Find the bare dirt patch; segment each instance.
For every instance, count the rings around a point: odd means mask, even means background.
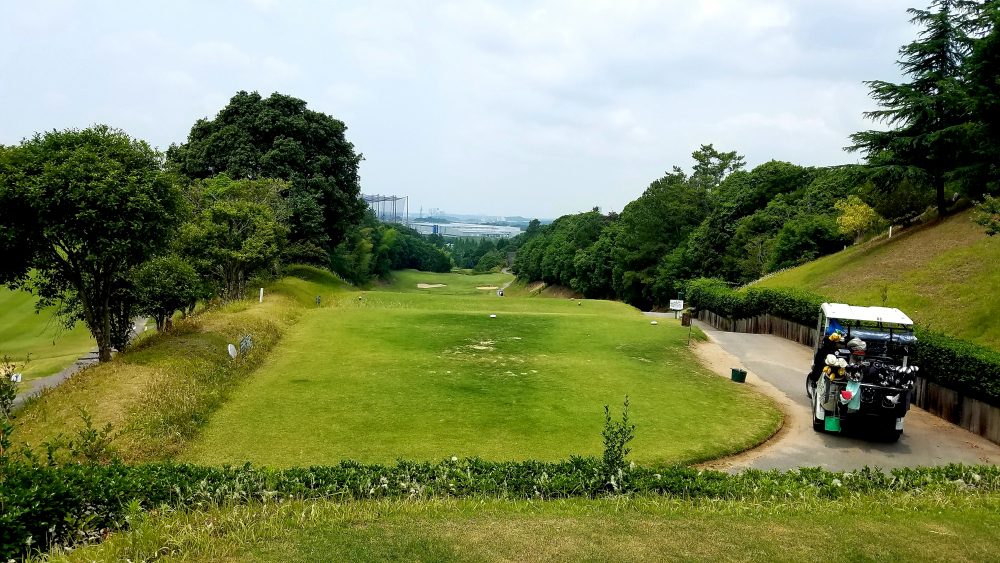
[[[561,299],[582,299],[584,296],[580,293],[574,291],[569,287],[561,285],[549,285],[543,289],[539,296]]]
[[[480,286],[475,289],[482,290],[495,290],[500,289],[496,286]]]
[[[878,256],[878,260],[863,261],[857,260],[829,278],[823,285],[833,287],[860,287],[872,281],[898,282],[906,272],[923,269],[928,262],[947,252],[967,246],[972,242],[987,238],[981,228],[971,221],[973,210],[969,209],[927,224],[911,228],[890,239],[886,238],[866,243],[857,255],[867,254]]]
[[[442,287],[446,287],[446,284],[434,284],[418,283],[417,286],[418,288],[423,289],[435,288]]]
[[[546,283],[542,281],[538,281],[530,284],[525,288],[529,292],[534,292],[538,291],[542,289],[546,286]]]

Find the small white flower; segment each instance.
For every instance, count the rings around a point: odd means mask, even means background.
[[[842,486],[842,484],[840,480],[836,478],[832,480],[832,483],[833,485],[838,487]]]
[[[451,460],[454,461],[458,461],[458,460],[457,456],[452,456]]]

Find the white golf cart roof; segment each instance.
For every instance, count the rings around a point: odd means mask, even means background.
[[[830,319],[839,319],[901,324],[906,325],[912,325],[913,321],[909,317],[899,310],[894,308],[878,307],[863,307],[834,303],[823,303],[822,310],[825,316]]]

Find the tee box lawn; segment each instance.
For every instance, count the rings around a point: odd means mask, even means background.
[[[605,404],[619,421],[625,395],[631,398],[630,416],[637,429],[631,459],[648,465],[699,461],[739,451],[768,438],[782,421],[780,411],[767,399],[703,369],[685,346],[688,329],[664,318],[655,326],[635,308],[614,302],[499,298],[493,288],[513,279],[505,274],[478,276],[398,272],[393,283],[368,291],[322,297],[322,306],[301,315],[256,374],[214,416],[184,457],[189,461],[212,464],[252,463],[273,466],[334,464],[346,459],[387,464],[398,459],[433,460],[454,456],[478,456],[491,460],[563,459],[573,455],[601,455]],[[295,291],[306,295],[310,289],[297,282]]]

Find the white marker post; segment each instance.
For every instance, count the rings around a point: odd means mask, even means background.
[[[669,309],[675,311],[675,320],[677,317],[678,312],[683,310],[684,308],[683,300],[677,300],[673,299],[669,301]]]
[[[262,304],[263,298],[264,289],[261,286],[260,291],[260,300],[259,300]]]

